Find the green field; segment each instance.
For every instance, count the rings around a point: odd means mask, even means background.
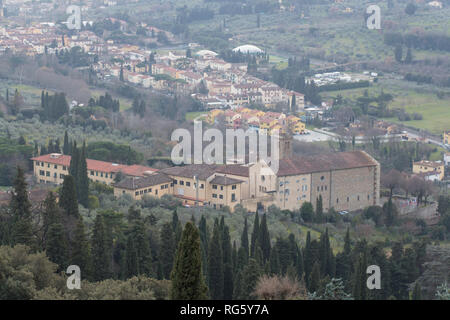
[[[186,113],[185,119],[187,120],[185,121],[192,121],[196,118],[202,115],[206,118],[207,112],[201,111],[199,112],[190,112]]]
[[[436,93],[440,90],[432,87],[418,86],[416,84],[401,80],[381,79],[379,83],[375,84],[368,88],[362,88],[327,92],[322,94],[324,98],[328,98],[335,97],[339,94],[348,99],[354,100],[363,95],[364,91],[368,90],[370,96],[377,96],[382,90],[393,95],[394,99],[389,105],[390,109],[402,108],[409,113],[418,113],[423,116],[423,120],[400,121],[396,118],[387,118],[386,120],[412,127],[419,129],[427,130],[435,134],[442,134],[443,131],[450,129],[450,100],[448,97],[450,91],[441,91],[447,94],[446,98],[440,99]]]

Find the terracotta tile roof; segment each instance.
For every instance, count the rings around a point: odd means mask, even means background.
[[[284,159],[280,160],[279,165],[278,176],[285,176],[318,172],[333,170],[338,170],[363,167],[374,166],[378,164],[373,158],[363,151],[355,151],[353,152],[344,152],[334,153],[312,156],[296,157],[289,159]]]
[[[169,168],[161,169],[160,172],[174,176],[189,178],[196,176],[201,180],[205,180],[211,176],[215,173],[220,173],[239,176],[248,177],[249,175],[249,168],[245,166],[239,164],[221,165],[195,164],[191,164],[191,165],[171,167]]]
[[[115,173],[120,171],[127,175],[138,176],[143,176],[147,172],[154,172],[158,170],[156,169],[139,165],[127,165],[119,164],[97,160],[90,159],[86,159],[87,165],[87,169],[90,170],[104,172],[108,173],[112,172]],[[71,155],[51,154],[46,155],[39,156],[37,157],[31,158],[31,160],[45,162],[53,164],[61,165],[69,167],[70,165]]]
[[[145,177],[130,177],[126,178],[119,182],[114,184],[114,187],[132,190],[135,190],[162,184],[172,182],[172,179],[168,176],[164,174],[160,173],[156,173]]]

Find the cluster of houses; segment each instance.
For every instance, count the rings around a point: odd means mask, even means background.
[[[267,134],[269,135],[276,131],[280,133],[290,133],[295,135],[300,134],[305,134],[306,130],[305,125],[299,117],[292,115],[286,116],[286,114],[277,112],[264,112],[260,110],[243,107],[240,108],[223,110],[221,109],[214,109],[208,112],[206,121],[210,124],[214,124],[223,122],[227,128],[240,129],[252,129],[263,134]]]

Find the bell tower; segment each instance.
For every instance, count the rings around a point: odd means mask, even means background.
[[[292,157],[292,137],[293,136],[288,133],[281,133],[279,136],[279,153],[280,159],[287,159]]]

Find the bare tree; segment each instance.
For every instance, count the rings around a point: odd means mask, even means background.
[[[254,291],[254,295],[263,300],[307,300],[307,292],[305,288],[296,279],[292,279],[288,276],[280,277],[276,275],[274,276],[263,275],[263,276],[259,278]]]

